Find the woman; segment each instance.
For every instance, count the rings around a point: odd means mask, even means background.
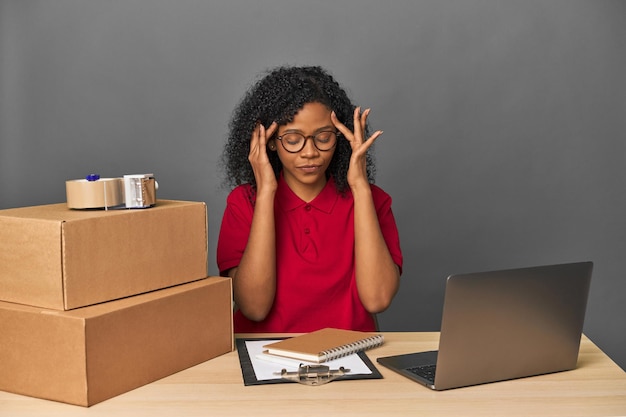
[[[228,183],[235,187],[228,196],[218,242],[217,259],[220,274],[232,277],[234,298],[237,309],[234,315],[235,332],[308,332],[327,327],[369,331],[376,330],[374,315],[388,308],[398,289],[402,263],[398,232],[391,208],[391,197],[373,183],[374,164],[367,151],[383,132],[377,131],[368,137],[367,119],[369,112],[353,105],[345,92],[329,73],[318,67],[280,67],[271,71],[250,89],[234,112],[223,158]]]

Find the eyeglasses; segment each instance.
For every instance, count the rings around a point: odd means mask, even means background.
[[[314,146],[321,151],[330,151],[336,144],[337,138],[341,133],[330,130],[328,131],[321,131],[314,135],[305,136],[299,133],[293,132],[286,133],[276,138],[278,140],[282,143],[283,148],[290,153],[296,153],[301,151],[305,146],[306,140],[309,138],[313,139]]]

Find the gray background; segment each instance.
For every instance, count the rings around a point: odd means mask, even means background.
[[[160,184],[159,198],[207,201],[209,213],[209,272],[216,275],[215,246],[227,190],[222,189],[218,161],[232,109],[260,71],[281,64],[320,64],[332,72],[360,105],[372,108],[371,127],[386,131],[376,145],[377,183],[392,195],[405,258],[401,290],[390,309],[379,317],[383,331],[438,331],[445,276],[453,273],[586,260],[596,262],[584,332],[622,366],[626,368],[626,307],[622,301],[626,288],[625,168],[626,148],[626,2],[601,0],[503,1],[479,0],[441,1],[378,1],[368,0],[302,1],[287,0],[247,1],[132,0],[114,1],[55,0],[0,0],[0,208],[65,202],[64,182],[94,172],[110,178],[132,173],[154,172]]]

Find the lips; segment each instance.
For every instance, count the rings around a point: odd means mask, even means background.
[[[309,173],[313,173],[318,171],[321,169],[321,165],[305,165],[303,166],[299,166],[298,169],[304,172]]]

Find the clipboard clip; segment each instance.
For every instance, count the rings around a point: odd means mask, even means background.
[[[317,386],[325,384],[347,374],[350,370],[343,367],[338,369],[332,370],[326,365],[308,365],[300,364],[298,370],[291,372],[284,369],[279,373],[281,377],[288,380],[311,386]]]

